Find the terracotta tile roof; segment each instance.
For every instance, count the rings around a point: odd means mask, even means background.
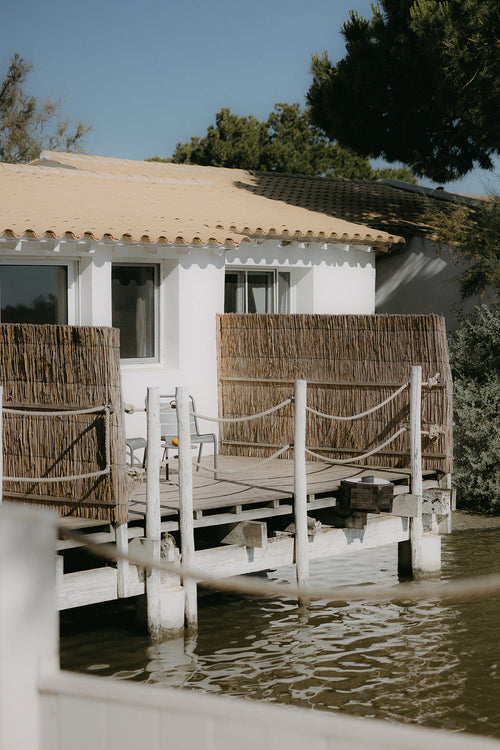
[[[252,238],[281,238],[364,243],[379,247],[402,240],[396,234],[371,227],[369,222],[354,221],[337,209],[336,186],[349,183],[318,178],[251,172],[241,170],[135,161],[51,152],[44,152],[39,160],[28,165],[0,164],[0,232],[18,238],[26,234],[39,238],[43,236],[122,240],[135,242],[233,245]]]

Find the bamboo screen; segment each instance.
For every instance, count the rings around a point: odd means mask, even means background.
[[[345,416],[363,412],[383,401],[409,379],[412,365],[422,365],[423,381],[440,372],[441,383],[432,389],[424,388],[422,395],[422,431],[432,428],[437,437],[422,436],[423,468],[450,472],[452,467],[452,384],[444,318],[433,315],[251,315],[225,314],[218,317],[219,410],[222,417],[242,416],[264,410],[286,399],[292,394],[296,378],[308,380],[308,405],[324,413]],[[384,442],[409,420],[409,388],[386,406],[363,419],[346,422],[331,421],[308,414],[306,442],[308,448],[330,458],[345,459],[365,453]],[[221,453],[266,457],[282,446],[293,442],[293,403],[272,415],[254,421],[221,426]],[[379,453],[362,462],[374,466],[409,468],[409,433],[404,433]]]
[[[69,412],[63,416],[25,416],[3,413],[3,474],[7,477],[64,477],[92,473],[106,469],[106,439],[105,418],[103,414],[72,415],[71,410],[110,405],[110,473],[99,477],[50,483],[4,481],[3,496],[6,501],[24,502],[53,508],[63,515],[119,522],[127,521],[127,483],[124,424],[119,355],[119,331],[110,328],[1,324],[0,328],[1,376],[4,409],[12,407],[35,412],[59,410]]]

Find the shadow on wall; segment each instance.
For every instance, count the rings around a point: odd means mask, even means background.
[[[456,256],[449,250],[440,251],[428,240],[421,238],[412,238],[401,252],[377,257],[376,266],[376,312],[392,314],[437,314],[445,317],[448,332],[454,331],[459,323],[461,316],[466,315],[481,301],[476,296],[466,300],[461,299],[459,281],[464,265],[456,261]]]

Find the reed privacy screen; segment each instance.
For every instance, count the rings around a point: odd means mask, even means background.
[[[346,416],[364,412],[384,400],[409,379],[412,365],[421,365],[424,382],[440,372],[440,384],[431,388],[424,388],[422,395],[422,430],[432,432],[422,438],[423,468],[450,472],[452,468],[452,383],[444,318],[432,315],[250,315],[226,314],[218,317],[218,363],[220,416],[231,417],[260,412],[288,398],[293,392],[294,380],[308,380],[308,405],[323,413]],[[359,420],[337,422],[308,414],[306,443],[308,448],[328,458],[347,459],[368,451],[384,442],[409,420],[409,391],[406,390],[379,411]],[[221,453],[265,457],[293,440],[293,403],[264,419],[221,426]],[[409,467],[409,434],[406,433],[363,463],[384,467]]]
[[[97,476],[53,482],[4,481],[3,496],[6,501],[26,502],[53,508],[63,515],[122,522],[127,519],[127,484],[123,406],[121,386],[118,331],[110,328],[37,325],[0,324],[0,370],[3,389],[3,426],[4,476],[16,478],[54,478],[97,474]],[[82,411],[96,406],[97,412],[75,414],[75,410]],[[104,409],[107,405],[109,409],[109,427]]]

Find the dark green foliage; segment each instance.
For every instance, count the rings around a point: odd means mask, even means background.
[[[308,111],[301,110],[300,105],[278,103],[264,123],[252,116],[242,117],[234,114],[226,107],[216,114],[215,126],[210,125],[204,137],[193,137],[188,143],[178,144],[172,157],[167,159],[153,158],[154,161],[162,161],[236,168],[257,171],[274,171],[282,173],[365,179],[376,179],[387,177],[415,183],[415,178],[408,168],[378,170],[373,168],[367,159],[330,141],[311,121]]]
[[[500,513],[500,312],[498,308],[489,308],[483,305],[477,308],[472,316],[464,321],[450,342],[450,360],[454,377],[454,479],[459,507],[486,512]]]
[[[473,379],[478,383],[488,382],[492,377],[500,375],[500,311],[498,307],[489,307],[483,304],[475,309],[473,314],[468,318],[464,319],[450,341],[450,363],[453,375],[455,379],[469,380]]]
[[[172,158],[164,160],[180,163],[198,164],[208,166],[221,166],[229,168],[258,169],[263,139],[263,125],[254,116],[240,117],[231,113],[229,109],[222,109],[216,116],[215,126],[210,125],[204,138],[193,137],[189,143],[178,144]],[[162,161],[157,156],[154,161]]]
[[[79,150],[83,136],[92,128],[81,123],[71,124],[68,118],[60,119],[61,103],[50,99],[40,101],[26,93],[24,86],[33,67],[16,53],[11,59],[6,75],[0,82],[0,161],[11,163],[27,162],[37,158],[43,149],[72,151]]]
[[[417,175],[425,175],[437,181],[450,181],[462,176],[476,166],[492,168],[492,157],[500,148],[500,14],[498,0],[383,0],[372,8],[373,16],[369,21],[353,11],[341,30],[346,42],[347,56],[333,66],[326,54],[313,56],[313,82],[307,96],[313,122],[343,146],[367,157],[380,156],[391,162],[400,161],[410,166]]]

